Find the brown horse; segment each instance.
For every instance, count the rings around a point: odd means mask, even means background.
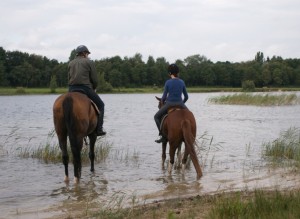
[[[178,149],[180,150],[181,145],[184,141],[185,145],[185,149],[184,156],[182,160],[183,170],[186,164],[188,155],[190,155],[190,157],[197,173],[197,180],[202,176],[202,171],[194,148],[195,144],[196,130],[196,122],[193,113],[187,109],[176,109],[174,110],[169,110],[168,116],[164,120],[162,126],[162,134],[168,139],[169,145],[169,154],[170,158],[168,171],[171,173],[174,162],[174,158],[176,150]],[[167,141],[162,144],[162,160],[164,164],[166,157],[166,151]],[[156,97],[159,102],[159,109],[162,105],[161,98]]]
[[[83,141],[86,136],[89,136],[90,146],[89,156],[91,164],[91,171],[94,172],[94,147],[97,137],[95,130],[97,123],[97,113],[89,98],[84,94],[77,92],[69,92],[58,97],[54,103],[53,108],[53,114],[55,130],[58,137],[59,145],[62,152],[62,159],[65,169],[65,182],[68,182],[69,180],[68,168],[69,158],[67,150],[67,136],[69,136],[69,140],[73,157],[74,173],[74,178],[75,184],[79,182],[81,175],[81,150],[83,146]]]

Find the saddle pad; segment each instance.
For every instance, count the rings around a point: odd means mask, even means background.
[[[101,114],[100,113],[100,112],[96,104],[91,100],[90,99],[91,103],[96,111],[97,115]]]
[[[162,119],[161,120],[160,126],[160,130],[162,130],[162,127],[165,119],[168,115],[170,113],[177,110],[181,110],[183,108],[176,107],[172,107],[168,109],[168,113],[164,115]]]

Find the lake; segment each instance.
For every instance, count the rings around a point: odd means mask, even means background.
[[[194,114],[197,122],[197,139],[199,144],[203,145],[199,158],[202,165],[204,175],[200,180],[196,181],[196,173],[192,165],[184,174],[175,169],[170,176],[165,168],[161,168],[161,145],[154,142],[159,135],[153,119],[158,104],[154,94],[106,94],[100,95],[105,103],[105,109],[104,128],[107,132],[107,136],[97,140],[110,143],[112,147],[109,157],[105,161],[95,164],[95,174],[90,174],[89,165],[83,166],[81,183],[76,187],[72,180],[68,186],[63,182],[64,176],[64,168],[62,163],[45,163],[37,159],[27,158],[21,158],[17,153],[23,148],[36,148],[45,145],[49,139],[48,135],[53,129],[52,106],[58,95],[0,96],[1,131],[0,136],[0,218],[48,218],[74,211],[74,209],[85,209],[88,203],[95,203],[99,206],[106,206],[113,203],[114,197],[119,200],[123,197],[125,203],[136,199],[140,203],[145,203],[170,198],[214,193],[224,191],[240,190],[258,188],[286,188],[296,186],[300,181],[298,175],[289,174],[273,168],[261,157],[262,143],[272,141],[279,137],[280,133],[292,127],[300,127],[300,105],[266,107],[227,105],[215,105],[207,102],[209,97],[230,94],[228,93],[191,93],[187,105]],[[70,177],[73,181],[73,164],[69,165]],[[56,136],[51,140],[57,143]],[[299,96],[300,92],[294,92]]]

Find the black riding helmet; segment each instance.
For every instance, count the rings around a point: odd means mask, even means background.
[[[76,52],[77,54],[86,52],[86,53],[90,54],[90,52],[86,46],[85,45],[81,45],[76,48]]]
[[[175,64],[171,64],[170,66],[169,64],[168,71],[170,75],[172,75],[170,74],[177,75],[179,72],[179,67]]]

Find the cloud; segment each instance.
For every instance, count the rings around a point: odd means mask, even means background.
[[[142,54],[145,60],[149,55],[156,57],[165,57],[170,63],[178,59],[183,59],[190,55],[199,54],[205,56],[213,61],[245,61],[253,59],[257,51],[262,51],[267,56],[277,55],[286,58],[299,58],[300,44],[298,43],[300,36],[299,24],[300,16],[300,2],[296,0],[281,1],[277,0],[246,0],[242,1],[238,0],[128,0],[121,1],[113,0],[91,0],[87,1],[77,0],[54,0],[48,1],[26,0],[5,0],[0,2],[2,13],[0,20],[1,29],[0,36],[1,46],[7,50],[16,50],[43,55],[61,61],[67,61],[71,51],[79,44],[86,44],[91,51],[93,60],[116,55],[125,56],[132,56],[138,52]]]

